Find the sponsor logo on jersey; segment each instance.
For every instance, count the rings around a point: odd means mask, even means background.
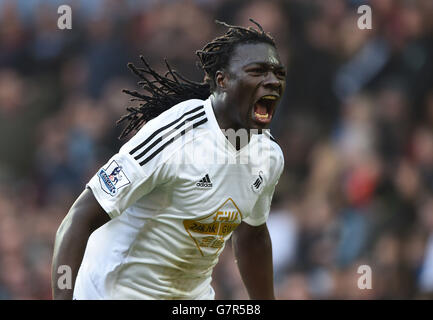
[[[116,195],[117,191],[121,188],[131,183],[123,171],[121,165],[120,167],[114,159],[106,168],[101,168],[98,175],[102,190],[112,196]]]
[[[230,237],[232,233],[241,222],[242,220],[242,215],[239,209],[232,199],[230,197],[213,213],[201,219],[187,220],[182,221],[187,232],[194,242],[198,250],[202,256],[217,254],[224,246],[226,240]]]
[[[263,187],[263,172],[259,170],[258,177],[251,186],[252,190],[255,192],[260,192]]]
[[[206,174],[200,181],[196,183],[196,186],[200,188],[212,188],[212,182],[211,182],[208,174]]]

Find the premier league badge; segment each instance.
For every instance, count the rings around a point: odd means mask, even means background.
[[[114,159],[106,168],[101,168],[98,174],[102,190],[112,196],[116,195],[118,190],[127,185],[131,183],[123,171],[121,165],[120,167]]]

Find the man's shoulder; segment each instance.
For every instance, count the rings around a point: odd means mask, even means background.
[[[271,174],[275,176],[277,180],[283,170],[284,166],[284,155],[282,150],[275,137],[271,134],[269,130],[266,130],[261,136],[262,141],[266,141],[264,144],[265,148],[268,150],[268,154],[269,158],[267,158],[269,162],[267,162],[269,166],[270,171],[274,173]]]
[[[181,102],[175,105],[166,111],[170,112],[170,111],[174,112],[179,111],[186,110],[199,106],[204,106],[204,105],[206,102],[206,100],[196,99],[190,99]]]
[[[181,102],[173,106],[166,110],[156,117],[148,122],[140,131],[146,131],[146,126],[151,127],[161,127],[166,125],[170,126],[172,124],[178,125],[182,123],[190,122],[200,117],[206,115],[205,108],[205,101],[198,99],[189,99]]]
[[[277,155],[283,159],[284,159],[282,150],[276,138],[271,134],[270,130],[265,130],[263,134],[264,139],[268,139],[271,150]]]
[[[191,136],[191,132],[199,128],[205,127],[208,120],[205,108],[205,101],[197,99],[190,99],[182,102],[173,106],[145,124],[122,148],[125,151],[136,157],[139,156],[140,158],[145,154],[166,154],[184,144],[189,139],[183,139],[187,136]]]

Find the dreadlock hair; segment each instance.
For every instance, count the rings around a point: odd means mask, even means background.
[[[275,47],[275,43],[272,37],[264,31],[260,24],[249,18],[260,30],[250,27],[235,26],[216,20],[215,22],[229,28],[225,34],[216,38],[204,46],[202,50],[197,50],[196,53],[199,59],[199,65],[206,75],[202,83],[192,81],[187,79],[171,68],[165,59],[165,63],[168,71],[163,75],[153,70],[141,55],[140,60],[144,63],[144,68],[139,68],[128,62],[128,68],[141,79],[138,84],[145,92],[144,94],[126,89],[121,91],[134,97],[129,101],[139,101],[140,105],[136,107],[131,106],[127,107],[128,113],[124,115],[117,121],[117,125],[123,122],[127,122],[126,126],[119,137],[121,139],[127,136],[132,132],[136,132],[143,124],[152,119],[173,106],[183,101],[191,99],[197,99],[206,100],[216,87],[215,76],[217,71],[227,67],[232,53],[236,45],[248,43],[268,43]]]

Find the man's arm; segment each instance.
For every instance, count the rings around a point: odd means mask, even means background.
[[[83,258],[88,239],[92,232],[110,220],[109,216],[101,207],[93,195],[91,189],[86,189],[77,199],[62,222],[56,234],[52,265],[52,287],[53,299],[72,299],[75,282],[76,277]],[[58,269],[62,264],[70,267],[72,271],[72,289],[60,289],[58,285],[58,279],[63,275],[58,273]]]
[[[242,222],[235,231],[232,238],[234,251],[240,273],[249,295],[251,299],[275,299],[274,291],[273,278],[272,248],[271,241],[266,223],[255,227]]]

